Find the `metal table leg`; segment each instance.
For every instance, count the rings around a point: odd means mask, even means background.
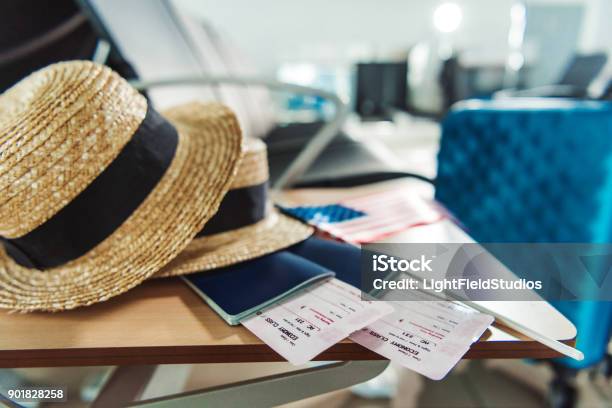
[[[97,398],[91,403],[91,408],[104,408],[114,406],[123,406],[139,398],[142,394],[153,375],[157,366],[154,365],[150,366],[126,366],[116,367],[98,394]]]
[[[239,407],[247,406],[252,407],[267,407],[299,400],[344,388],[367,381],[383,372],[389,363],[386,359],[378,361],[360,361],[338,362],[311,368],[249,380],[201,390],[134,402],[126,405],[136,407],[158,408],[179,407],[184,408],[208,406]]]

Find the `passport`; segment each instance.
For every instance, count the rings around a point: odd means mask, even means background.
[[[335,276],[334,272],[324,266],[288,251],[282,251],[238,264],[210,271],[187,275],[182,277],[185,282],[217,313],[230,325],[236,325],[248,317],[261,310],[294,294],[320,280]]]

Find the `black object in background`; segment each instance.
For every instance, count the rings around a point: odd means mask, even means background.
[[[356,141],[341,131],[315,161],[308,171],[298,180],[298,184],[306,183],[312,186],[322,183],[326,183],[330,180],[357,174],[385,171],[392,171],[393,167],[374,155],[363,142]],[[312,137],[323,125],[322,121],[313,123],[296,123],[278,127],[272,130],[264,140],[268,147],[268,158],[270,166],[270,179],[273,184],[296,157]]]
[[[357,63],[356,72],[355,110],[363,119],[390,119],[391,112],[395,109],[405,110],[407,97],[407,62]]]
[[[604,100],[612,101],[612,80],[610,80],[605,87],[605,88],[599,98],[599,99]]]
[[[604,68],[608,59],[607,54],[603,53],[596,53],[592,54],[576,54],[567,65],[560,77],[559,81],[553,84],[528,88],[520,86],[515,89],[509,89],[503,90],[495,97],[539,97],[562,98],[610,100],[611,91],[610,84],[598,95],[592,95],[589,90],[589,86],[593,83]]]
[[[442,118],[453,104],[462,100],[474,98],[490,98],[494,93],[503,89],[506,72],[506,67],[502,64],[498,64],[476,65],[466,66],[461,63],[459,55],[453,55],[443,61],[442,67],[439,74],[439,80],[443,96],[443,111],[439,113]],[[521,72],[518,79],[519,86],[523,85],[525,72]]]
[[[34,71],[56,62],[75,59],[89,60],[93,57],[99,38],[90,21],[73,0],[1,0],[0,5],[0,93]],[[129,64],[116,53],[112,53],[107,64],[125,78],[135,78],[136,74]]]
[[[575,55],[566,68],[558,83],[560,85],[566,85],[574,87],[578,89],[586,90],[592,82],[602,70],[606,63],[608,58],[605,53],[595,53],[593,54],[589,54]]]

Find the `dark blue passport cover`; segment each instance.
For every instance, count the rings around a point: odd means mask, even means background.
[[[227,322],[232,325],[239,324],[241,320],[315,282],[335,275],[330,269],[288,251],[281,251],[276,253],[238,264],[212,271],[187,275],[182,278]]]

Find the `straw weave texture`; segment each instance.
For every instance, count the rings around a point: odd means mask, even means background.
[[[241,155],[242,141],[240,129],[233,113],[222,105],[193,103],[173,109],[169,118],[177,128],[179,139],[175,155],[165,174],[143,202],[113,233],[86,254],[61,266],[42,271],[17,265],[0,247],[0,308],[18,311],[59,311],[100,302],[127,291],[158,271],[181,252],[217,210],[223,197],[232,183]],[[2,192],[2,233],[21,234],[34,228],[86,187],[112,160],[129,140],[146,112],[146,101],[122,79],[107,68],[84,62],[72,62],[49,66],[0,96],[0,113],[10,112],[0,126],[0,189],[14,193],[11,200],[5,200],[6,194]],[[31,158],[29,152],[47,152],[53,163],[43,163],[42,157]],[[79,129],[86,129],[85,134],[96,134],[95,140],[86,143]],[[31,220],[24,210],[15,206],[18,201],[34,212]],[[33,172],[23,168],[23,163],[33,164],[39,170]],[[19,217],[20,223],[7,220],[4,216]],[[21,177],[28,177],[25,187],[18,183]],[[191,118],[193,123],[182,123],[185,118]],[[52,99],[65,101],[57,106]],[[76,167],[74,171],[65,166]]]
[[[167,277],[211,270],[249,260],[281,250],[306,239],[314,233],[313,228],[282,214],[268,200],[266,218],[254,224],[234,230],[194,239],[187,248],[153,277]],[[246,187],[260,184],[268,180],[268,165],[266,147],[264,143],[257,139],[248,139],[245,145],[245,151],[231,189]]]
[[[237,189],[261,184],[269,180],[269,171],[267,163],[267,153],[265,144],[258,139],[247,139],[245,143],[245,150],[235,177],[230,189]]]
[[[45,222],[73,199],[95,179],[120,152],[144,118],[147,106],[146,100],[125,81],[112,71],[90,63],[58,63],[51,69],[43,69],[31,75],[29,80],[20,82],[0,98],[0,222],[0,235],[9,238],[15,238],[26,234]],[[70,84],[69,89],[63,89],[62,84]]]

